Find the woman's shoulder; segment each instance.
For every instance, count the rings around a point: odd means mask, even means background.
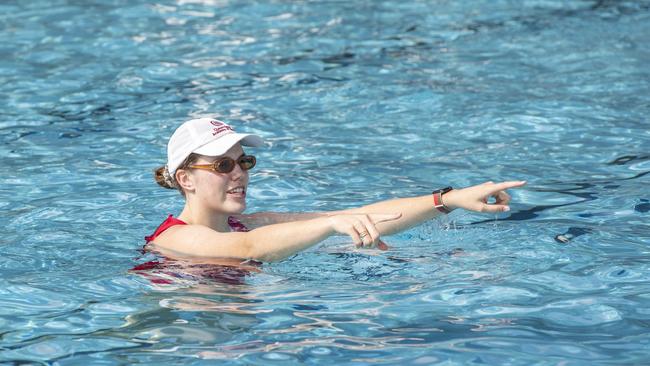
[[[218,242],[222,242],[229,233],[217,231],[207,226],[199,224],[192,224],[169,215],[159,226],[152,235],[145,237],[146,243],[152,248],[160,249],[163,248],[180,252],[186,252],[189,248],[210,243]],[[228,224],[232,232],[246,232],[250,230],[242,223],[234,217],[228,217]]]
[[[243,232],[222,232],[214,230],[208,226],[195,224],[185,224],[172,226],[153,241],[149,243],[151,250],[169,258],[180,259],[186,259],[194,261],[203,257],[240,258],[248,258],[249,253],[246,238]]]
[[[211,229],[202,225],[191,225],[180,219],[173,217],[173,215],[169,215],[157,228],[151,235],[145,237],[146,242],[153,242],[158,238],[162,236],[169,236],[163,234],[172,232],[168,231],[170,228],[180,226],[182,227],[182,231],[186,233],[194,231],[211,231]],[[250,231],[248,227],[236,217],[232,216],[228,216],[228,224],[231,230],[235,232],[245,232]],[[174,231],[178,230],[171,230]]]
[[[157,228],[152,235],[146,236],[145,239],[146,242],[152,242],[158,237],[170,228],[174,226],[181,225],[186,225],[188,224],[179,219],[175,218],[170,214]]]

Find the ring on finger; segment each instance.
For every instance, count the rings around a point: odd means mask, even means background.
[[[359,235],[361,239],[362,239],[369,235],[370,234],[366,231],[363,232],[359,234],[361,235]]]

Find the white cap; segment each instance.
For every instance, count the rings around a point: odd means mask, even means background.
[[[167,167],[169,174],[173,177],[175,172],[185,159],[192,153],[208,156],[219,156],[224,154],[239,141],[242,145],[254,147],[263,145],[263,141],[261,137],[253,134],[240,134],[235,132],[230,126],[223,122],[212,118],[201,118],[190,120],[185,122],[174,132],[169,141],[167,151],[168,158]]]

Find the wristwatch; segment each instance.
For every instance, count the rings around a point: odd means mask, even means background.
[[[433,197],[434,207],[439,211],[446,214],[450,213],[453,210],[445,206],[442,199],[442,195],[454,189],[450,186],[444,188],[435,190],[432,193]]]

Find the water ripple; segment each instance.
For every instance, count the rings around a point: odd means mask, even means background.
[[[643,364],[647,359],[650,289],[648,285],[649,202],[648,45],[650,4],[646,1],[408,2],[291,2],[162,1],[155,3],[47,3],[40,1],[1,4],[0,81],[0,214],[6,231],[0,237],[0,363],[137,363],[152,364],[221,362],[231,364]],[[232,122],[237,128],[265,136],[266,147],[252,150],[260,163],[251,176],[249,210],[298,211],[340,209],[398,196],[425,194],[440,186],[460,187],[488,180],[527,179],[528,188],[512,192],[512,211],[494,216],[459,212],[387,238],[390,251],[356,250],[340,236],[280,263],[263,265],[258,272],[244,274],[211,267],[132,269],[157,258],[140,253],[142,241],[167,214],[179,213],[183,201],[177,192],[157,189],[151,170],[163,164],[167,138],[181,120],[208,114]]]

